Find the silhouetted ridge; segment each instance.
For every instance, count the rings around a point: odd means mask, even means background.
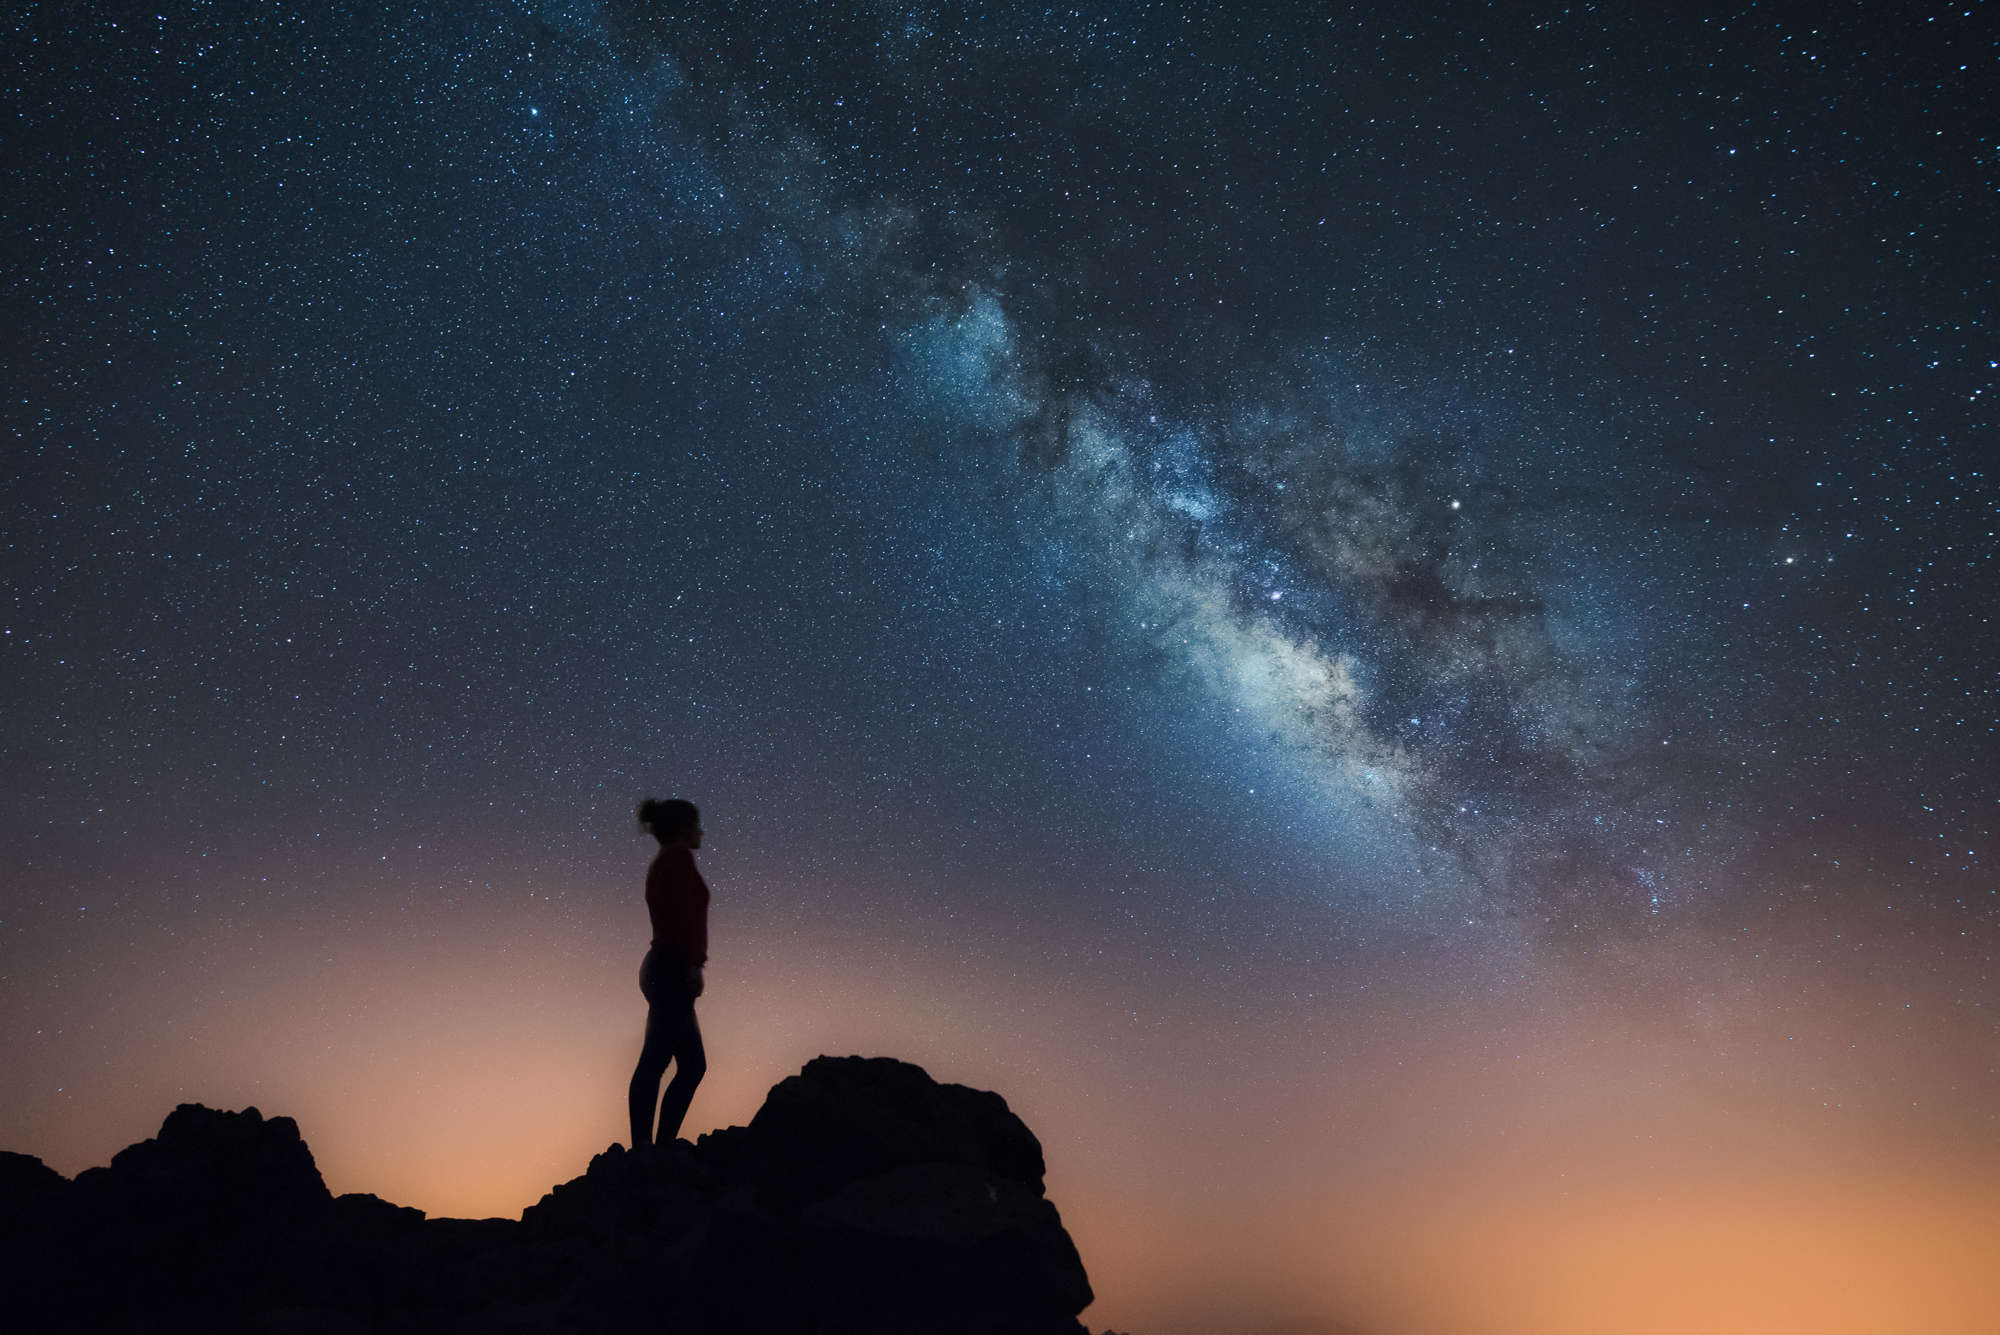
[[[292,1120],[180,1105],[152,1138],[69,1181],[29,1156],[0,1153],[0,1290],[27,1329],[149,1331],[665,1332],[669,1335],[932,1335],[1084,1335],[1076,1316],[1092,1299],[1083,1265],[1044,1190],[1041,1145],[999,1095],[935,1082],[919,1067],[884,1058],[819,1058],[775,1087],[752,1122],[638,1157],[615,1145],[515,1221],[434,1219],[361,1193],[332,1198]]]
[[[157,1137],[129,1146],[114,1156],[108,1168],[91,1168],[78,1176],[75,1185],[85,1200],[106,1208],[166,1221],[206,1234],[249,1228],[277,1227],[314,1218],[324,1212],[333,1200],[293,1119],[284,1116],[266,1120],[255,1106],[239,1112],[216,1111],[197,1104],[181,1104],[166,1118]]]

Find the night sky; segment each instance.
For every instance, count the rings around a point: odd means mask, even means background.
[[[1986,1332],[2000,1319],[2000,1154],[1994,460],[2000,89],[1990,4],[1201,7],[620,4],[25,6],[5,43],[4,604],[0,604],[0,1143],[74,1174],[146,1135],[181,1100],[296,1116],[331,1184],[446,1214],[514,1214],[623,1133],[624,1087],[643,1022],[640,796],[686,796],[705,810],[714,956],[702,1012],[712,1065],[687,1131],[747,1121],[770,1084],[820,1052],[894,1055],[1004,1096],[1045,1142],[1056,1201],[1098,1288],[1085,1322],[1150,1335],[1250,1335],[1277,1322],[1343,1318],[1389,1333]]]

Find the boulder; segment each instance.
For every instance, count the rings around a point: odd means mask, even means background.
[[[958,1085],[940,1085],[919,1067],[889,1058],[821,1057],[773,1087],[741,1141],[743,1154],[761,1191],[799,1203],[826,1198],[853,1181],[917,1163],[959,1164],[1011,1180],[1041,1196],[1045,1169],[1041,1145],[999,1095]]]
[[[702,1138],[691,1157],[691,1173],[712,1172],[716,1210],[696,1257],[704,1309],[719,1328],[756,1332],[809,1328],[833,1332],[967,1331],[1076,1332],[1076,1316],[1092,1299],[1085,1271],[1053,1205],[1042,1199],[1044,1167],[1040,1144],[999,1095],[935,1082],[920,1067],[886,1058],[820,1057],[774,1087],[747,1129]]]
[[[266,1120],[255,1106],[239,1112],[213,1110],[198,1104],[181,1104],[165,1119],[158,1136],[120,1150],[109,1167],[86,1170],[75,1181],[80,1194],[96,1207],[159,1220],[171,1219],[177,1229],[209,1234],[298,1223],[321,1214],[333,1201],[294,1120],[286,1116]]]

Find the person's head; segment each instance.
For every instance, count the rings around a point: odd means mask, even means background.
[[[637,814],[640,830],[657,838],[662,847],[679,846],[698,849],[702,833],[699,809],[690,802],[678,799],[659,800],[648,798],[639,803]]]

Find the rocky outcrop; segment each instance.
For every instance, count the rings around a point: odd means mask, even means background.
[[[662,1332],[668,1335],[930,1335],[1083,1335],[1076,1316],[1092,1299],[1082,1263],[1044,1191],[1041,1145],[998,1095],[934,1082],[920,1068],[885,1058],[820,1058],[774,1088],[753,1122],[639,1156],[615,1145],[515,1221],[434,1219],[365,1195],[331,1196],[292,1120],[181,1105],[154,1138],[69,1181],[28,1156],[0,1154],[0,1289],[31,1329],[349,1332]]]

